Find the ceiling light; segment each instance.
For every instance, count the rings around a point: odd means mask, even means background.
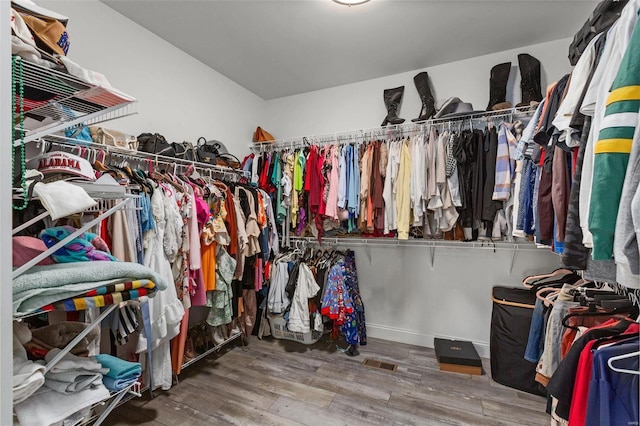
[[[350,7],[366,3],[370,1],[371,0],[331,0],[336,3]]]

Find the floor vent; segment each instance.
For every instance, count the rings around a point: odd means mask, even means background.
[[[386,362],[378,360],[366,358],[363,362],[364,365],[368,367],[373,368],[379,369],[387,371],[394,372],[396,371],[398,365],[395,363]]]

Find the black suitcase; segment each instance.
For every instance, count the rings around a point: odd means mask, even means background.
[[[538,395],[545,396],[544,389],[535,381],[536,365],[524,359],[524,355],[527,344],[532,315],[535,304],[535,295],[525,288],[495,286],[492,291],[493,304],[490,335],[490,362],[492,379],[496,382],[519,390]]]

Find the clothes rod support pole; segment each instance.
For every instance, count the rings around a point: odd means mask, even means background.
[[[509,271],[509,275],[511,275],[512,274],[516,256],[519,247],[517,244],[513,249],[511,259]]]

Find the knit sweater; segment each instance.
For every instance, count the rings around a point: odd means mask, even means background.
[[[589,230],[593,236],[593,260],[609,260],[612,255],[616,220],[626,171],[640,108],[640,27],[636,26],[633,32],[607,99],[605,112],[595,149],[594,169],[589,217]]]

